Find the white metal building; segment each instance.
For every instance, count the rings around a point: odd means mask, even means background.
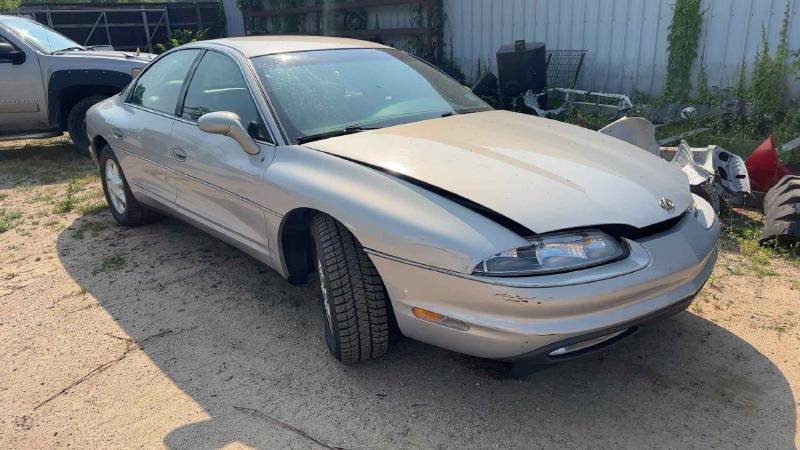
[[[495,52],[501,44],[508,44],[517,39],[546,42],[548,49],[586,49],[587,55],[577,88],[630,93],[636,90],[655,95],[662,92],[667,66],[667,33],[672,20],[674,1],[660,0],[444,0],[446,54],[451,55],[469,79],[474,79],[480,67],[496,73]],[[791,49],[800,49],[800,0],[703,0],[704,21],[699,46],[711,87],[735,86],[740,65],[750,66],[760,45],[761,27],[765,26],[770,47],[774,52],[787,5],[791,8],[789,43]],[[370,10],[370,17],[383,23],[410,21],[407,12],[394,8]],[[231,35],[241,33],[241,14],[235,9],[235,0],[224,0]],[[800,93],[800,84],[794,82],[792,88],[794,94]],[[694,64],[695,76],[699,70],[700,57]]]

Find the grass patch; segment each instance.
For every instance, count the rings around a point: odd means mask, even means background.
[[[102,231],[109,227],[109,222],[93,221],[88,221],[80,224],[78,228],[72,232],[71,236],[76,239],[83,239],[86,232],[91,232],[93,237],[98,235]]]
[[[5,280],[10,280],[16,277],[17,275],[17,273],[13,272],[9,272],[11,273],[7,273],[4,277]]]
[[[12,210],[5,208],[0,208],[0,233],[3,233],[13,228],[21,223],[23,216],[21,212]]]
[[[739,238],[738,241],[740,251],[747,261],[750,270],[755,276],[760,277],[775,276],[779,274],[773,269],[771,260],[774,254],[769,248],[761,247],[757,240],[750,240],[743,238]]]
[[[0,201],[6,200],[9,196],[7,193],[0,193]]]
[[[67,189],[62,199],[56,203],[54,210],[55,213],[62,214],[72,211],[75,206],[76,200],[76,194],[78,190],[79,182],[77,178],[71,178],[67,186]]]
[[[49,228],[57,231],[63,228],[63,226],[60,221],[56,220],[52,220],[45,223],[45,226]]]
[[[105,211],[109,208],[105,201],[98,201],[100,202],[85,203],[78,206],[77,211],[79,213],[82,215],[88,215],[97,214]]]
[[[55,198],[52,192],[46,191],[38,192],[32,196],[25,200],[26,203],[38,203],[55,204]]]
[[[779,275],[773,266],[776,259],[782,259],[787,262],[800,265],[800,249],[797,244],[785,245],[761,245],[759,241],[763,224],[763,215],[752,211],[745,211],[741,214],[735,211],[724,211],[720,217],[723,232],[721,245],[728,247],[739,251],[743,258],[736,267],[727,267],[731,274],[737,275],[750,274],[760,278]]]
[[[127,265],[127,261],[125,257],[120,255],[117,255],[105,258],[104,258],[100,265],[93,270],[93,274],[104,273],[118,271],[122,269]]]

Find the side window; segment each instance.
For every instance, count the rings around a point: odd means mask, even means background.
[[[218,52],[207,51],[198,65],[188,87],[182,111],[182,117],[194,121],[204,114],[219,111],[233,112],[239,116],[243,126],[253,138],[265,141],[270,141],[261,121],[255,104],[239,67],[232,59]]]
[[[175,52],[157,61],[139,77],[130,97],[129,103],[143,106],[158,111],[174,115],[178,99],[187,74],[194,60],[201,50],[195,49],[189,49]]]

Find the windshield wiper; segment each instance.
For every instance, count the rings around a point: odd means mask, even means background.
[[[467,108],[459,110],[442,112],[441,117],[449,117],[455,115],[460,115],[488,111],[486,108]]]
[[[68,51],[80,50],[81,51],[86,50],[86,48],[81,46],[72,46],[74,47],[69,47],[57,50],[52,53],[56,53]]]
[[[297,138],[297,143],[302,144],[313,141],[325,139],[333,137],[357,133],[363,131],[379,129],[381,127],[364,127],[357,124],[349,125],[342,129],[338,129],[321,133],[302,136]]]

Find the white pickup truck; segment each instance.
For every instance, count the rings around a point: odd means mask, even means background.
[[[84,117],[87,110],[94,104],[121,91],[141,69],[149,63],[156,55],[95,49],[81,45],[37,22],[21,17],[0,15],[0,141],[29,138],[42,138],[60,135],[65,131],[69,132],[72,141],[83,151],[88,151],[89,144],[84,128]]]

